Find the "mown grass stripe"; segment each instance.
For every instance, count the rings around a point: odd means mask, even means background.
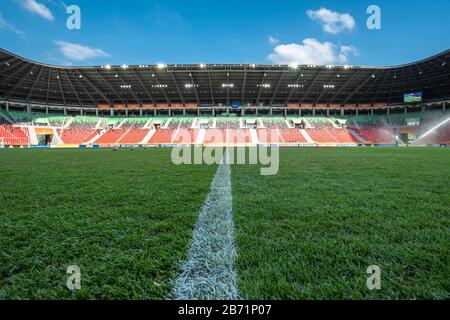
[[[198,222],[194,231],[188,258],[184,264],[181,273],[176,281],[173,291],[175,299],[182,300],[213,299],[224,300],[240,298],[236,284],[236,274],[234,270],[234,264],[236,256],[236,251],[234,243],[234,229],[232,211],[232,204],[231,181],[230,165],[225,162],[219,165],[211,186],[211,190],[206,198],[200,213]]]

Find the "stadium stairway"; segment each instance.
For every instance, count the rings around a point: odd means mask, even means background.
[[[349,128],[348,130],[350,133],[351,134],[360,142],[366,144],[367,142],[367,140],[366,140],[353,130],[354,129]]]
[[[154,135],[156,131],[153,127],[153,129],[151,129],[140,143],[141,144],[148,144],[153,135]]]
[[[89,144],[94,144],[95,141],[99,139],[109,130],[106,129],[101,130],[97,135],[96,135],[91,139],[85,143]]]
[[[64,144],[59,134],[57,129],[55,128],[52,129],[53,133],[53,139],[52,143],[56,145],[60,145]]]
[[[38,145],[38,141],[35,128],[32,126],[28,126],[28,129],[27,127],[29,134],[30,144],[33,145]]]
[[[64,124],[63,129],[65,129],[69,128],[72,123],[75,119],[74,117],[70,117],[72,118],[68,118],[70,119]]]
[[[4,119],[6,121],[11,124],[14,124],[14,122],[2,112],[0,112],[0,117]]]
[[[259,143],[258,134],[257,136],[257,131],[254,129],[250,129],[250,134],[252,143],[256,145]]]
[[[196,142],[196,144],[203,144],[206,134],[206,129],[200,129],[199,132]]]
[[[300,129],[301,134],[302,134],[307,142],[311,144],[314,144],[315,142],[309,135],[305,129]]]

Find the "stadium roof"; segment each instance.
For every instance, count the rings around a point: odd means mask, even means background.
[[[28,60],[0,48],[0,99],[54,105],[95,107],[99,104],[129,104],[146,103],[183,104],[192,103],[205,106],[236,103],[257,105],[285,106],[290,103],[317,104],[343,104],[386,103],[390,105],[402,103],[404,93],[422,91],[425,101],[446,100],[450,98],[450,50],[417,62],[398,66],[382,67],[295,65],[273,65],[223,64],[201,65],[184,64],[176,65],[137,65],[74,67],[52,66]]]

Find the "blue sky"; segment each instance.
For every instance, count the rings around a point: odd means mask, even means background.
[[[450,48],[450,1],[446,0],[348,0],[344,1],[298,0],[230,0],[224,1],[208,0],[115,0],[0,0],[0,47],[30,59],[57,65],[147,64],[160,63],[174,64],[189,63],[277,63],[379,65],[394,65],[411,62],[425,58]],[[66,5],[78,5],[81,10],[81,30],[69,30],[66,26]],[[369,30],[366,26],[368,5],[377,4],[381,10],[381,30]]]

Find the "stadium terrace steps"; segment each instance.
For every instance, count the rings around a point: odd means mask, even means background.
[[[29,135],[30,144],[33,145],[38,145],[38,141],[35,128],[32,126],[28,126],[27,128]]]
[[[173,135],[175,131],[176,130],[168,129],[162,129],[160,128],[156,130],[156,131],[152,136],[149,141],[148,144],[153,144],[157,145],[166,144],[170,144],[172,141]]]
[[[5,113],[2,112],[4,111],[0,111],[0,117],[4,119],[6,121],[11,124],[15,124],[14,123]]]
[[[390,130],[382,128],[363,128],[359,129],[355,129],[355,132],[369,143],[374,144],[394,144],[396,139],[394,135]]]
[[[148,144],[150,140],[155,133],[156,131],[156,129],[150,129],[152,130],[148,131],[146,135],[140,143],[141,144]],[[148,130],[147,127],[146,129]]]
[[[309,135],[306,131],[305,129],[300,129],[300,133],[301,133],[308,143],[315,143],[314,141]]]
[[[281,135],[284,141],[284,143],[307,143],[309,142],[301,132],[299,129],[281,129]]]
[[[398,128],[410,121],[415,122],[408,128],[414,128],[418,137],[434,126],[441,118],[450,116],[450,113],[435,112],[410,114],[396,114],[385,119],[386,116],[370,115],[321,117],[293,117],[233,117],[229,116],[207,117],[168,117],[164,116],[152,117],[133,117],[127,118],[117,117],[77,116],[48,116],[44,119],[43,114],[29,114],[22,112],[13,112],[11,117],[4,109],[0,113],[0,124],[3,124],[1,139],[7,142],[13,142],[17,145],[33,145],[38,143],[33,131],[34,126],[26,124],[24,129],[11,123],[15,118],[22,123],[37,119],[48,120],[47,125],[42,121],[42,126],[48,125],[53,131],[52,145],[62,145],[99,144],[103,145],[126,144],[153,144],[157,145],[172,144],[235,145],[282,144],[350,145],[361,144],[395,144]],[[442,128],[436,133],[419,140],[416,144],[430,144],[447,143],[449,139],[446,131]],[[302,120],[306,126],[303,130],[293,126]],[[10,128],[20,128],[15,131]]]
[[[71,117],[72,118],[68,118],[70,119],[64,124],[63,129],[65,129],[69,128],[72,123],[73,122],[75,118]]]
[[[53,133],[53,144],[58,145],[62,145],[63,143],[63,142],[59,134],[57,129],[55,128],[52,129]]]
[[[348,130],[359,142],[363,143],[367,143],[367,141],[352,129],[350,127]]]

